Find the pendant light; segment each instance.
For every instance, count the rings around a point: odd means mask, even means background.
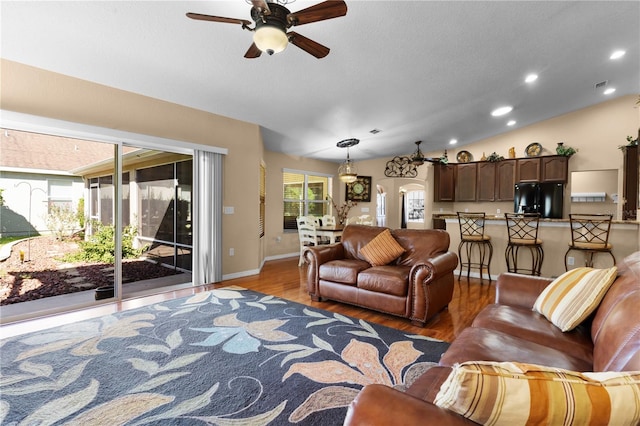
[[[420,149],[420,145],[423,141],[416,141],[415,143],[417,147],[415,152],[411,157],[411,163],[417,166],[423,165],[425,161],[425,158],[423,154]]]
[[[347,148],[347,157],[345,161],[340,166],[338,170],[339,179],[343,182],[347,183],[351,183],[357,180],[357,170],[353,162],[349,156],[349,148],[358,144],[360,140],[353,138],[345,139],[337,143],[338,148]]]

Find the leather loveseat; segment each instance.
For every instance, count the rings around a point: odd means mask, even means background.
[[[428,370],[404,392],[381,385],[367,385],[351,404],[344,425],[428,424],[433,425],[470,425],[475,423],[453,412],[432,404],[442,384],[449,375],[454,364],[474,360],[529,363],[581,372],[615,372],[640,371],[640,251],[618,264],[618,276],[593,314],[576,328],[564,333],[532,308],[539,294],[552,281],[544,278],[505,273],[498,277],[495,304],[489,305],[478,314],[471,326],[462,331],[443,355],[439,365]]]
[[[304,255],[306,261],[309,265],[307,287],[312,300],[317,301],[328,299],[351,304],[410,319],[414,325],[424,326],[429,319],[448,306],[452,298],[454,283],[453,272],[457,265],[457,254],[448,251],[450,241],[449,234],[444,230],[408,229],[389,230],[394,239],[402,248],[403,252],[396,259],[385,265],[373,266],[366,260],[361,251],[370,242],[388,228],[362,225],[348,225],[344,230],[340,242],[332,245],[322,245],[308,248]]]

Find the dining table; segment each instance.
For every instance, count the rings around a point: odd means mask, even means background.
[[[330,244],[336,243],[338,238],[342,236],[343,231],[344,227],[343,225],[332,225],[328,226],[320,226],[316,227],[316,235],[319,237],[325,237],[329,239]]]

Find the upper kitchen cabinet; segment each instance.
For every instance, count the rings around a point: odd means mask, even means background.
[[[637,210],[639,206],[638,201],[639,175],[639,168],[638,145],[628,146],[623,148],[623,195],[624,199],[623,210],[623,220],[637,220]]]
[[[455,191],[456,169],[455,165],[449,164],[434,164],[434,201],[438,202],[449,201],[455,201]]]
[[[514,186],[516,182],[516,160],[506,160],[496,163],[496,176],[495,197],[495,201],[510,201],[514,199]]]
[[[467,163],[463,164],[458,164],[456,173],[457,175],[455,183],[455,197],[456,201],[476,201],[477,166],[478,163]]]
[[[517,159],[516,182],[566,182],[568,175],[568,159],[571,157],[557,156],[546,156],[534,158]]]
[[[525,158],[517,160],[517,169],[516,171],[517,175],[516,182],[540,182],[540,157],[536,158]]]
[[[541,158],[541,182],[567,182],[568,174],[568,161],[569,157],[565,156],[546,156]]]
[[[479,201],[495,201],[496,185],[497,163],[487,162],[477,163],[477,177],[476,200]]]

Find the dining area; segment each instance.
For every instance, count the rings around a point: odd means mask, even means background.
[[[331,215],[323,215],[322,217],[314,216],[299,216],[296,218],[300,247],[299,267],[304,264],[303,254],[305,247],[326,244],[333,244],[340,241],[344,228],[351,224],[360,224],[374,226],[376,221],[369,215],[354,216],[348,219],[344,224],[338,223],[335,216]]]

